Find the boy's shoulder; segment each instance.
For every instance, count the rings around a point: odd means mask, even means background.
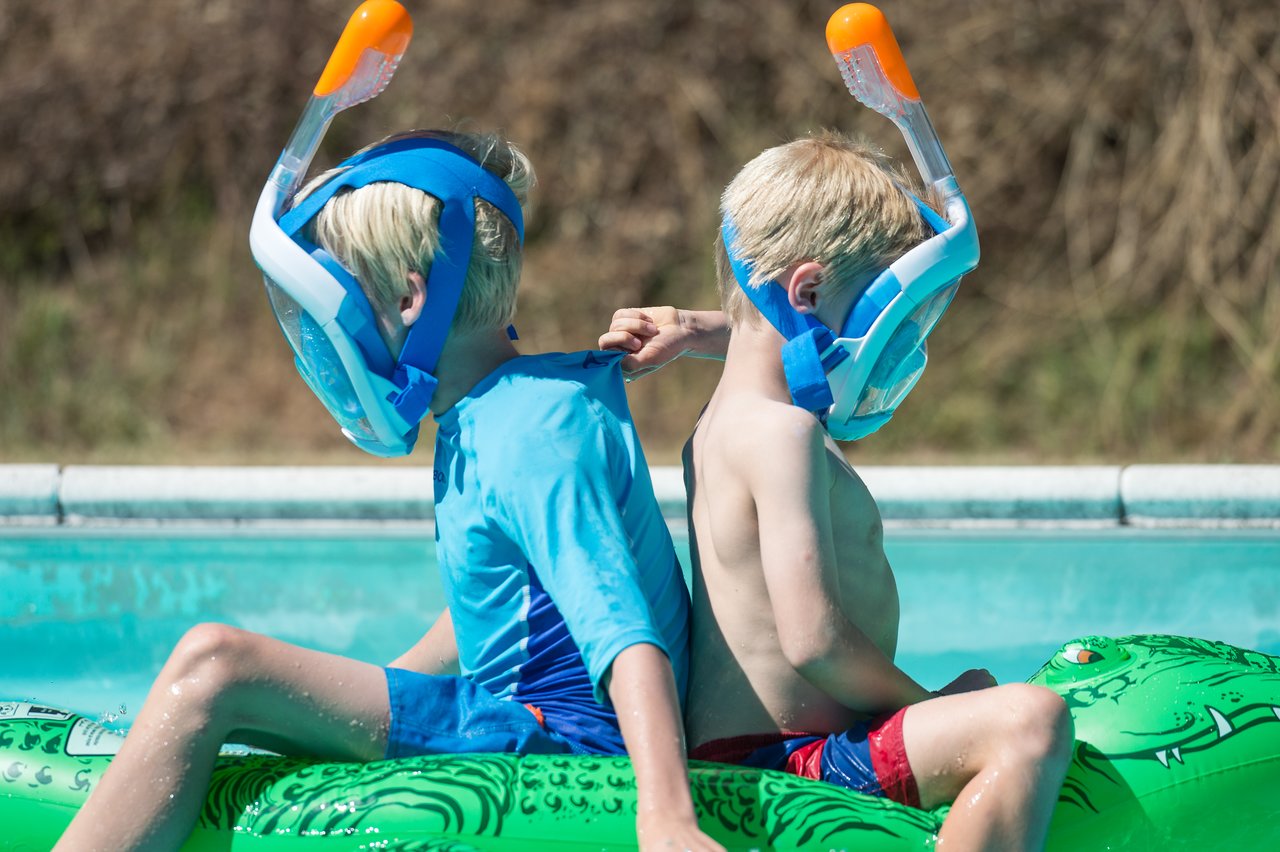
[[[494,441],[485,441],[487,453],[497,461],[512,458],[528,460],[536,448],[574,454],[576,448],[598,443],[601,433],[616,429],[618,423],[630,420],[620,366],[621,354],[587,351],[523,356],[511,360],[475,389],[462,414],[474,435],[494,437]]]
[[[568,387],[575,386],[590,394],[599,394],[622,389],[623,383],[621,363],[624,354],[619,352],[603,352],[596,349],[565,353],[557,352],[526,356],[529,366],[528,372],[534,378],[563,383]]]
[[[811,413],[791,404],[753,394],[732,397],[718,410],[714,429],[707,436],[716,443],[715,454],[732,468],[741,471],[750,486],[772,487],[781,479],[790,479],[805,475],[823,460],[826,452],[827,433],[819,420]]]
[[[505,393],[520,392],[527,388],[536,388],[537,394],[549,393],[561,396],[571,395],[584,390],[595,392],[622,384],[621,361],[624,354],[590,350],[578,352],[563,353],[555,352],[519,356],[510,360],[487,380],[490,387],[479,386],[480,396]]]
[[[756,469],[769,481],[775,483],[784,478],[809,478],[817,465],[824,464],[827,451],[827,433],[821,422],[810,412],[791,404],[773,401],[770,405],[760,407],[759,415],[752,426],[767,450],[761,453],[761,463]]]
[[[478,421],[506,418],[506,426],[512,426],[511,418],[523,418],[540,410],[589,408],[595,399],[610,407],[616,407],[618,400],[625,401],[620,361],[621,354],[587,351],[570,353],[549,353],[519,356],[508,361],[476,385],[458,408],[466,418]]]
[[[773,448],[786,453],[805,452],[825,447],[826,430],[813,414],[792,404],[755,394],[741,394],[728,398],[717,414],[716,435],[732,449],[752,449],[761,450]]]

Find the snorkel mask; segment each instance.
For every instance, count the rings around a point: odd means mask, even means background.
[[[352,16],[258,201],[249,236],[253,257],[263,273],[270,304],[293,351],[298,372],[354,444],[371,454],[387,457],[411,453],[437,384],[433,373],[447,337],[466,275],[475,231],[475,198],[483,198],[507,216],[523,241],[521,207],[508,185],[461,151],[435,138],[401,138],[358,154],[341,163],[335,175],[292,208],[288,208],[334,115],[376,96],[386,87],[412,35],[409,14],[395,0],[367,0]],[[439,228],[440,244],[426,281],[426,300],[418,320],[410,327],[400,355],[394,358],[379,333],[377,315],[357,280],[334,258],[301,235],[306,226],[335,194],[382,181],[401,183],[432,195],[440,202]]]
[[[927,361],[926,339],[954,297],[962,276],[978,266],[979,250],[977,234],[967,202],[962,194],[887,21],[879,10],[867,3],[844,5],[828,20],[827,42],[851,94],[864,105],[891,119],[903,134],[926,186],[932,187],[943,200],[945,220],[920,200],[911,196],[934,235],[899,258],[864,288],[837,334],[812,316],[794,311],[783,288],[770,281],[758,287],[749,286],[753,262],[735,252],[736,232],[728,217],[722,224],[722,236],[736,280],[761,313],[787,340],[781,353],[793,404],[817,413],[834,439],[852,442],[873,433],[887,422],[923,374]]]

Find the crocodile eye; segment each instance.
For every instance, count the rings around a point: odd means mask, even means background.
[[[1070,645],[1063,649],[1060,656],[1069,663],[1078,664],[1088,664],[1102,660],[1103,656],[1097,652],[1078,645]]]

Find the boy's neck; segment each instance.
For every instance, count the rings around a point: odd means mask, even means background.
[[[791,403],[792,399],[782,360],[782,349],[787,340],[768,320],[753,311],[755,324],[744,318],[733,327],[726,356],[726,366],[720,382],[736,389],[751,390],[782,402]],[[834,332],[841,328],[857,297],[876,273],[869,273],[853,285],[833,292],[824,292],[808,310],[812,317]],[[792,267],[780,277],[785,281],[799,269],[815,264],[807,263]],[[783,286],[776,281],[763,286]]]
[[[748,390],[763,394],[778,401],[790,403],[791,397],[783,366],[781,352],[786,339],[766,321],[760,320],[755,326],[745,321],[732,329],[725,361],[725,366],[719,385],[734,390]]]
[[[436,368],[437,386],[430,405],[431,414],[437,417],[450,409],[483,379],[503,364],[519,355],[505,328],[460,335],[450,333]]]

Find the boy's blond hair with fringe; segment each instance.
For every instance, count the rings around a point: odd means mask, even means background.
[[[826,132],[768,149],[745,165],[726,188],[722,196],[721,213],[732,221],[737,235],[735,251],[753,264],[749,286],[757,287],[780,276],[787,268],[799,262],[814,261],[826,267],[820,291],[829,296],[851,286],[858,286],[933,233],[904,188],[910,184],[885,156],[869,146],[833,132]],[[724,310],[732,326],[755,325],[762,318],[734,277],[722,239],[716,245],[717,284]]]
[[[440,203],[436,198],[418,189],[392,182],[376,182],[357,189],[339,191],[306,227],[305,236],[344,265],[358,279],[374,307],[390,312],[408,291],[406,277],[413,271],[427,277],[440,245],[438,226]],[[476,199],[476,230],[469,266],[451,329],[466,332],[504,328],[513,321],[523,252],[515,228],[508,218],[487,202]],[[499,134],[432,130],[410,132],[383,139],[378,145],[406,138],[435,138],[459,148],[508,184],[524,211],[535,177],[527,156]],[[338,173],[335,168],[315,178],[299,194],[299,199]]]

